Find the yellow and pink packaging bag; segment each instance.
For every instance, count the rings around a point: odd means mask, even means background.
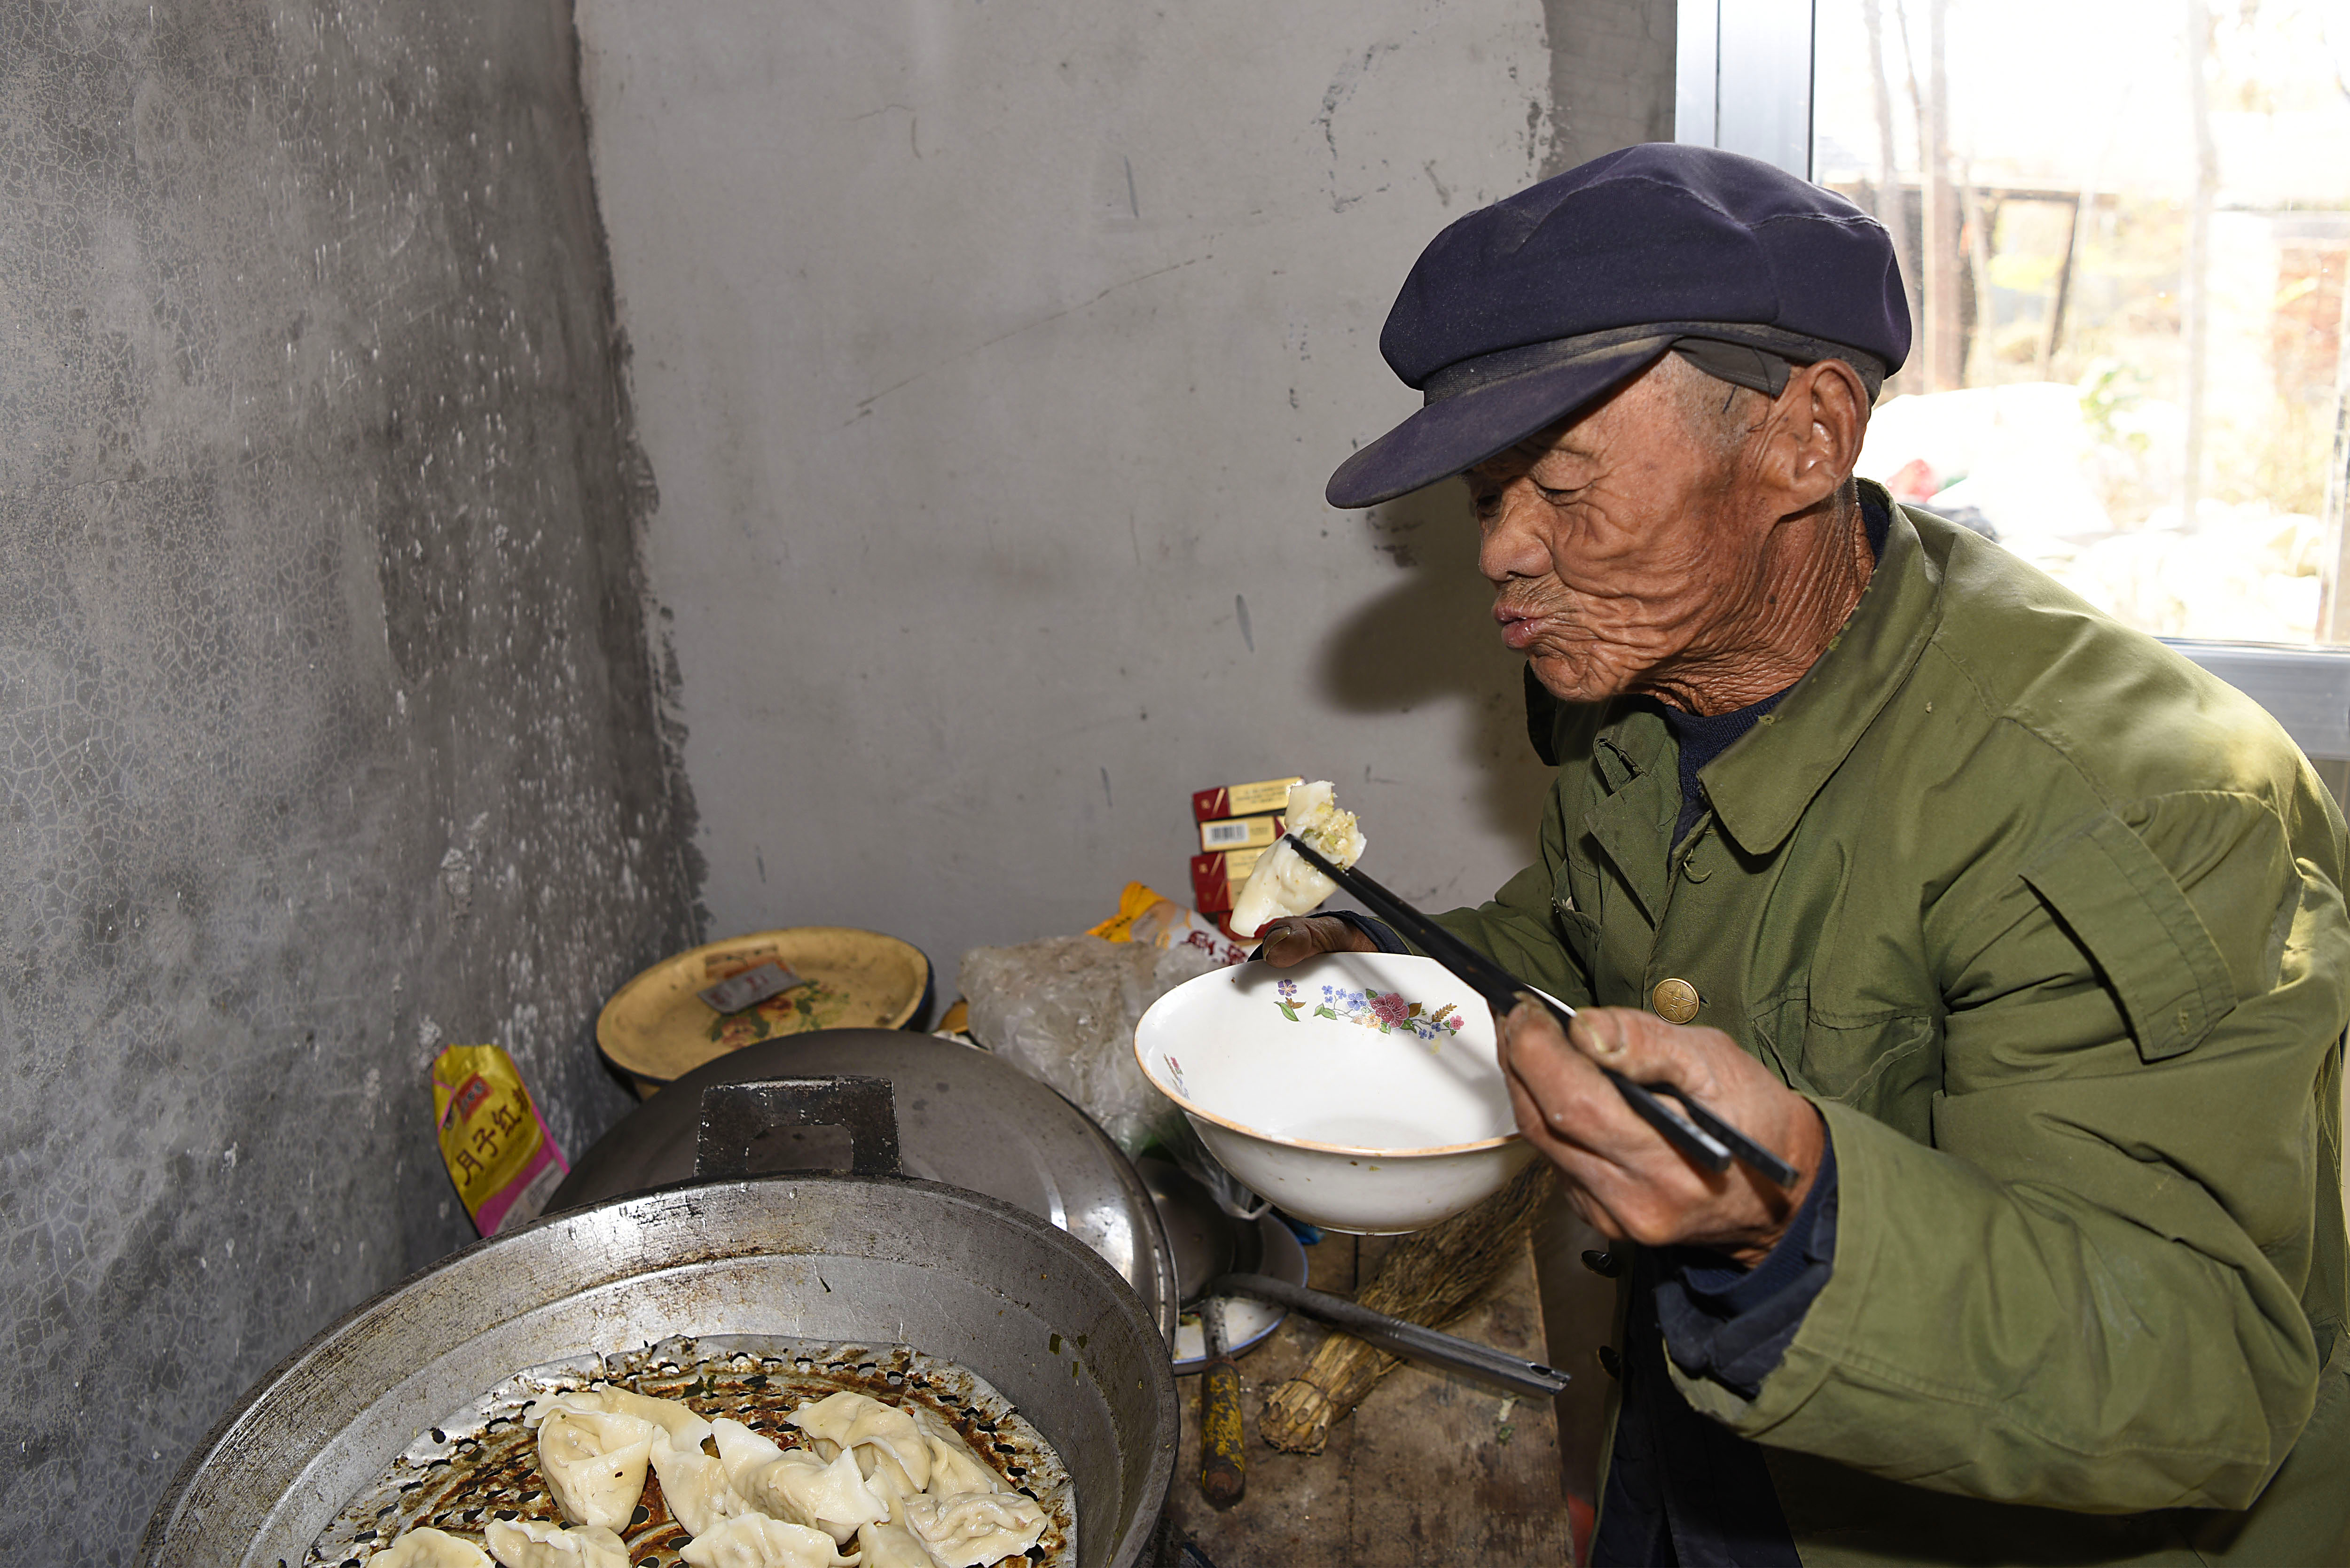
[[[535,1220],[568,1170],[567,1163],[537,1110],[510,1056],[497,1045],[454,1045],[440,1053],[432,1069],[436,1129],[444,1162],[478,1232],[487,1238]]]

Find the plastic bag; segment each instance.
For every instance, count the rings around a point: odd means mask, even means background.
[[[1132,942],[1115,943],[1089,935],[1046,939],[1013,947],[974,949],[962,957],[961,980],[974,1038],[1087,1111],[1128,1156],[1187,1130],[1179,1109],[1149,1084],[1134,1056],[1134,1032],[1145,1009],[1174,986],[1223,966],[1213,954],[1185,943],[1160,948]]]

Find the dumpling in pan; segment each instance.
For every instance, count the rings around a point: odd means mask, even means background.
[[[670,1511],[691,1535],[700,1536],[716,1528],[722,1521],[755,1511],[732,1485],[722,1459],[704,1453],[698,1445],[681,1450],[665,1430],[657,1434],[650,1449],[650,1466],[659,1478]]]
[[[906,1503],[907,1521],[942,1568],[972,1568],[1024,1553],[1041,1536],[1046,1522],[1045,1511],[1036,1501],[1020,1493],[970,1493],[952,1497],[922,1496]]]
[[[889,1507],[890,1518],[901,1517],[899,1505],[910,1497],[920,1495],[922,1489],[915,1486],[889,1448],[879,1444],[866,1444],[852,1449],[868,1488]]]
[[[806,1450],[787,1450],[740,1423],[723,1417],[712,1423],[721,1460],[733,1489],[755,1510],[780,1520],[824,1530],[844,1545],[862,1524],[889,1518],[889,1504],[867,1486],[852,1451],[843,1448],[830,1463]]]
[[[938,1561],[909,1527],[899,1523],[882,1521],[861,1526],[858,1532],[859,1568],[938,1568]]]
[[[564,1517],[576,1524],[616,1530],[629,1520],[643,1490],[652,1442],[664,1429],[649,1420],[608,1411],[557,1409],[546,1413],[539,1423],[537,1450],[541,1471]]]
[[[712,1432],[711,1424],[682,1402],[651,1397],[603,1383],[583,1390],[569,1390],[532,1401],[524,1417],[525,1426],[539,1426],[546,1415],[558,1409],[575,1413],[606,1413],[630,1417],[655,1424],[668,1435],[672,1445],[681,1449],[698,1449]]]
[[[523,1419],[529,1425],[540,1425],[552,1414],[603,1414],[636,1418],[655,1425],[649,1458],[671,1511],[691,1535],[701,1535],[723,1520],[754,1511],[730,1486],[721,1461],[704,1453],[701,1445],[713,1433],[712,1424],[681,1401],[658,1398],[608,1385],[598,1385],[588,1389],[567,1391],[532,1402]]]
[[[539,1521],[493,1521],[484,1530],[490,1551],[503,1568],[630,1568],[629,1552],[622,1539],[609,1528],[595,1527],[567,1530]]]
[[[909,1412],[854,1391],[842,1390],[819,1400],[801,1405],[785,1417],[787,1422],[811,1436],[844,1449],[873,1443],[887,1448],[919,1492],[930,1487],[931,1459],[920,1427]]]
[[[1269,919],[1310,912],[1336,890],[1336,883],[1305,860],[1287,841],[1278,841],[1259,857],[1236,898],[1230,918],[1232,930],[1243,938],[1253,936]],[[1367,846],[1354,815],[1336,806],[1332,784],[1325,781],[1293,785],[1284,814],[1287,830],[1341,868],[1353,867]]]
[[[753,1513],[730,1520],[681,1549],[680,1559],[693,1568],[835,1568],[861,1562],[859,1558],[839,1556],[835,1540],[827,1532]]]
[[[929,1492],[941,1496],[1008,1490],[1002,1478],[977,1456],[962,1436],[934,1414],[919,1408],[914,1412],[931,1461]]]
[[[400,1537],[388,1549],[378,1552],[366,1560],[366,1568],[491,1568],[491,1558],[472,1542],[430,1527],[419,1527]]]

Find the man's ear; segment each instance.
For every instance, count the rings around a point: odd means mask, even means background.
[[[1854,472],[1867,423],[1870,401],[1858,374],[1845,360],[1830,358],[1794,369],[1769,417],[1762,452],[1762,478],[1783,493],[1783,515],[1803,511],[1832,496]]]

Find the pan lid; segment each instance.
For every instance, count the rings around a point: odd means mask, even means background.
[[[578,1207],[693,1178],[703,1087],[775,1078],[855,1075],[888,1078],[894,1093],[901,1168],[906,1175],[986,1194],[1045,1220],[1083,1241],[1128,1280],[1171,1341],[1178,1305],[1172,1262],[1150,1195],[1122,1153],[1092,1119],[1053,1090],[991,1053],[931,1036],[886,1028],[821,1030],[747,1045],[685,1073],[617,1124],[582,1155],[549,1201],[549,1210]],[[805,1131],[811,1168],[847,1168],[846,1135],[835,1145],[825,1127]]]

